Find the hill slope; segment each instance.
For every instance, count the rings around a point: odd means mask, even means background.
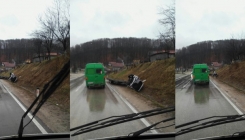
[[[43,61],[42,63],[38,63],[26,64],[19,67],[11,71],[5,72],[6,73],[1,73],[1,76],[6,76],[8,77],[10,72],[13,72],[18,78],[18,82],[13,84],[15,84],[15,85],[23,88],[32,92],[33,93],[35,93],[37,87],[40,87],[40,93],[44,85],[48,82],[60,71],[63,66],[69,59],[69,58],[64,56],[60,56],[49,61]],[[62,83],[59,87],[48,100],[50,103],[62,105],[61,107],[63,111],[69,112],[70,108],[69,106],[70,104],[70,99],[69,95],[70,90],[69,85],[69,75]]]
[[[152,62],[141,64],[133,68],[127,69],[122,70],[117,73],[113,73],[108,76],[111,78],[123,80],[128,80],[128,75],[130,74],[134,74],[138,76],[139,76],[139,78],[143,80],[146,79],[143,90],[140,92],[144,97],[148,98],[154,102],[161,106],[171,106],[175,104],[175,58],[170,58],[170,59]]]
[[[244,61],[237,63],[237,62],[230,65],[227,65],[217,71],[218,76],[219,75],[218,79],[232,86],[245,92],[245,76],[244,72],[245,68],[245,61]]]

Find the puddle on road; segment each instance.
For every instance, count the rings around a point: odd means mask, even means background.
[[[105,104],[107,104],[111,106],[112,105],[118,104],[118,102],[116,98],[108,89],[109,88],[101,89],[96,88],[94,89],[88,89],[84,92],[86,92],[86,97],[87,95],[86,99],[91,113],[92,112],[103,112],[104,108],[105,108]]]
[[[194,99],[196,104],[206,104],[209,100],[209,94],[211,93],[210,89],[206,86],[203,86],[195,85],[194,90]]]
[[[187,89],[186,93],[191,93],[193,91],[194,87],[194,86],[193,82],[190,82],[190,84]]]
[[[86,99],[89,106],[89,108],[91,112],[99,112],[103,111],[105,106],[106,100],[106,96],[104,90],[92,89],[88,89],[87,92],[87,97]]]

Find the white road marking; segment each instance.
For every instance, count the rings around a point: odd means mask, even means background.
[[[240,115],[242,115],[243,114],[241,110],[239,110],[239,108],[227,97],[226,96],[214,83],[215,82],[212,82],[211,78],[210,80],[212,83],[224,97],[231,105],[238,113]]]
[[[77,93],[78,89],[80,89],[82,87],[84,87],[85,83],[85,81],[83,81],[82,85],[77,88],[76,91]],[[86,86],[85,85],[85,87],[86,87]]]
[[[75,91],[77,92],[80,87],[79,85],[78,87]]]
[[[181,88],[184,88],[191,82],[189,81],[188,80],[187,84],[186,84]]]
[[[115,92],[117,95],[118,93],[118,95],[122,100],[134,113],[138,113],[138,111],[125,99],[115,90],[108,84],[106,82],[106,84],[109,88],[110,90]],[[150,126],[150,123],[144,118],[139,119],[144,123],[147,127]],[[150,130],[153,134],[157,134],[158,132],[155,130]]]
[[[81,86],[80,86],[76,89],[76,93],[78,90]]]
[[[7,88],[8,87],[5,87],[2,83],[3,86],[6,90],[13,98],[17,103],[23,110],[25,113],[27,109],[22,105],[19,101]],[[34,123],[41,132],[41,133],[46,134],[48,134],[46,130],[41,126],[35,118],[33,118],[32,122]],[[27,114],[30,119],[34,116],[29,113]]]

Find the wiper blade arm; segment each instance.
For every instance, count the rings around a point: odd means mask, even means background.
[[[92,125],[96,124],[100,122],[101,122],[103,123],[101,123],[102,125],[108,123],[108,122],[117,121],[119,119],[120,120],[122,119],[136,116],[140,114],[146,114],[152,112],[162,110],[160,109],[153,109],[155,110],[146,111],[138,113],[134,113],[125,115],[113,116],[99,120],[93,122],[87,123],[87,124],[72,128],[71,127],[70,131],[78,130],[77,129]],[[111,120],[108,119],[112,119],[110,118],[116,118],[118,119]],[[105,121],[106,120],[110,120],[109,121]],[[102,122],[103,121],[104,121],[106,122]]]
[[[245,139],[245,131],[241,132],[237,132],[235,133],[230,137],[234,138],[232,137],[244,137]]]
[[[54,92],[65,79],[69,74],[70,73],[69,69],[70,65],[70,61],[68,61],[63,67],[60,71],[48,84],[51,83],[51,84],[48,88],[48,85],[46,85],[44,86],[44,95],[43,93],[42,98],[41,100],[34,111],[33,114],[36,114],[39,110],[41,107]],[[46,89],[45,87],[46,86]]]
[[[217,119],[210,121],[209,121],[196,125],[183,129],[181,129],[178,133],[177,131],[176,136],[179,135],[180,135],[194,131],[205,128],[218,125],[234,122],[239,121],[244,121],[245,119],[245,114],[241,115],[237,115],[221,116],[215,116],[202,119],[194,121],[184,124],[176,126],[176,128],[178,128],[186,126],[206,120],[213,118],[220,118],[222,119]]]
[[[174,128],[178,128],[186,126],[200,122],[206,120],[214,118],[225,118],[225,119],[229,118],[227,119],[232,118],[239,117],[242,115],[230,115],[228,116],[214,116],[201,119],[193,121],[179,125],[178,125]]]
[[[173,118],[166,119],[151,125],[138,131],[131,133],[133,136],[134,137],[136,137],[145,132],[149,130],[153,127],[161,123],[162,123],[176,119],[174,118],[176,117],[171,117]]]
[[[81,129],[79,130],[70,136],[75,136],[84,133],[99,129],[107,127],[118,124],[134,120],[147,117],[156,115],[165,113],[174,111],[176,109],[173,107],[168,107],[170,108],[162,109],[156,109],[142,112],[125,115],[120,116],[114,116],[97,121],[87,124],[70,129],[72,131],[77,129]],[[116,119],[111,119],[114,118],[116,117]]]
[[[45,85],[43,89],[39,95],[33,102],[31,105],[26,111],[22,117],[21,120],[18,132],[18,137],[21,138],[22,138],[23,131],[25,127],[26,126],[31,122],[34,117],[41,107],[46,101],[50,96],[58,87],[62,82],[69,74],[70,61],[68,61],[63,67],[57,75],[50,81],[46,84]],[[41,100],[35,109],[32,114],[33,116],[33,117],[23,128],[23,121],[26,116],[31,110],[37,102],[42,95],[42,99]],[[50,86],[48,85],[51,84]]]

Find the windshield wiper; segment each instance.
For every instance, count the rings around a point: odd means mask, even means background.
[[[245,131],[241,132],[237,132],[231,135],[231,138],[240,137],[241,139],[241,137],[245,138]]]
[[[173,107],[168,107],[170,108],[160,109],[156,109],[142,112],[129,114],[125,115],[116,116],[112,116],[107,118],[96,121],[83,125],[70,129],[70,131],[73,131],[78,129],[80,129],[71,135],[71,136],[75,136],[80,134],[92,131],[103,128],[118,124],[134,120],[147,117],[152,116],[169,112],[171,112],[175,111],[175,108]]]
[[[197,123],[207,120],[214,119],[214,120],[204,122],[200,124],[191,126],[191,127],[186,128],[182,129],[176,133],[176,137],[178,135],[180,135],[194,131],[205,128],[214,126],[228,123],[239,121],[244,121],[245,119],[245,114],[241,115],[235,115],[221,116],[217,116],[209,117],[202,119],[189,122],[184,124],[178,125],[175,127],[176,129],[179,128],[191,125]],[[217,119],[214,118],[219,118]]]
[[[46,84],[45,85],[43,89],[40,93],[39,95],[34,101],[31,105],[26,111],[22,117],[19,128],[18,133],[18,137],[21,138],[22,138],[23,131],[24,129],[32,120],[41,107],[46,101],[53,93],[59,86],[62,82],[69,74],[70,61],[68,61],[63,67],[57,75],[50,81]],[[32,114],[33,116],[29,122],[23,127],[23,121],[24,119],[34,106],[38,101],[40,97],[41,98],[40,102],[37,105],[35,109]],[[66,136],[69,137],[69,136],[70,135]]]
[[[149,126],[140,130],[129,134],[128,136],[130,136],[132,134],[133,137],[136,137],[145,132],[149,130],[152,130],[150,129],[161,123],[167,122],[175,119],[175,117],[171,117],[173,118],[170,118],[160,121]],[[170,125],[165,127],[161,127],[164,128],[169,127],[175,125],[173,124]]]

